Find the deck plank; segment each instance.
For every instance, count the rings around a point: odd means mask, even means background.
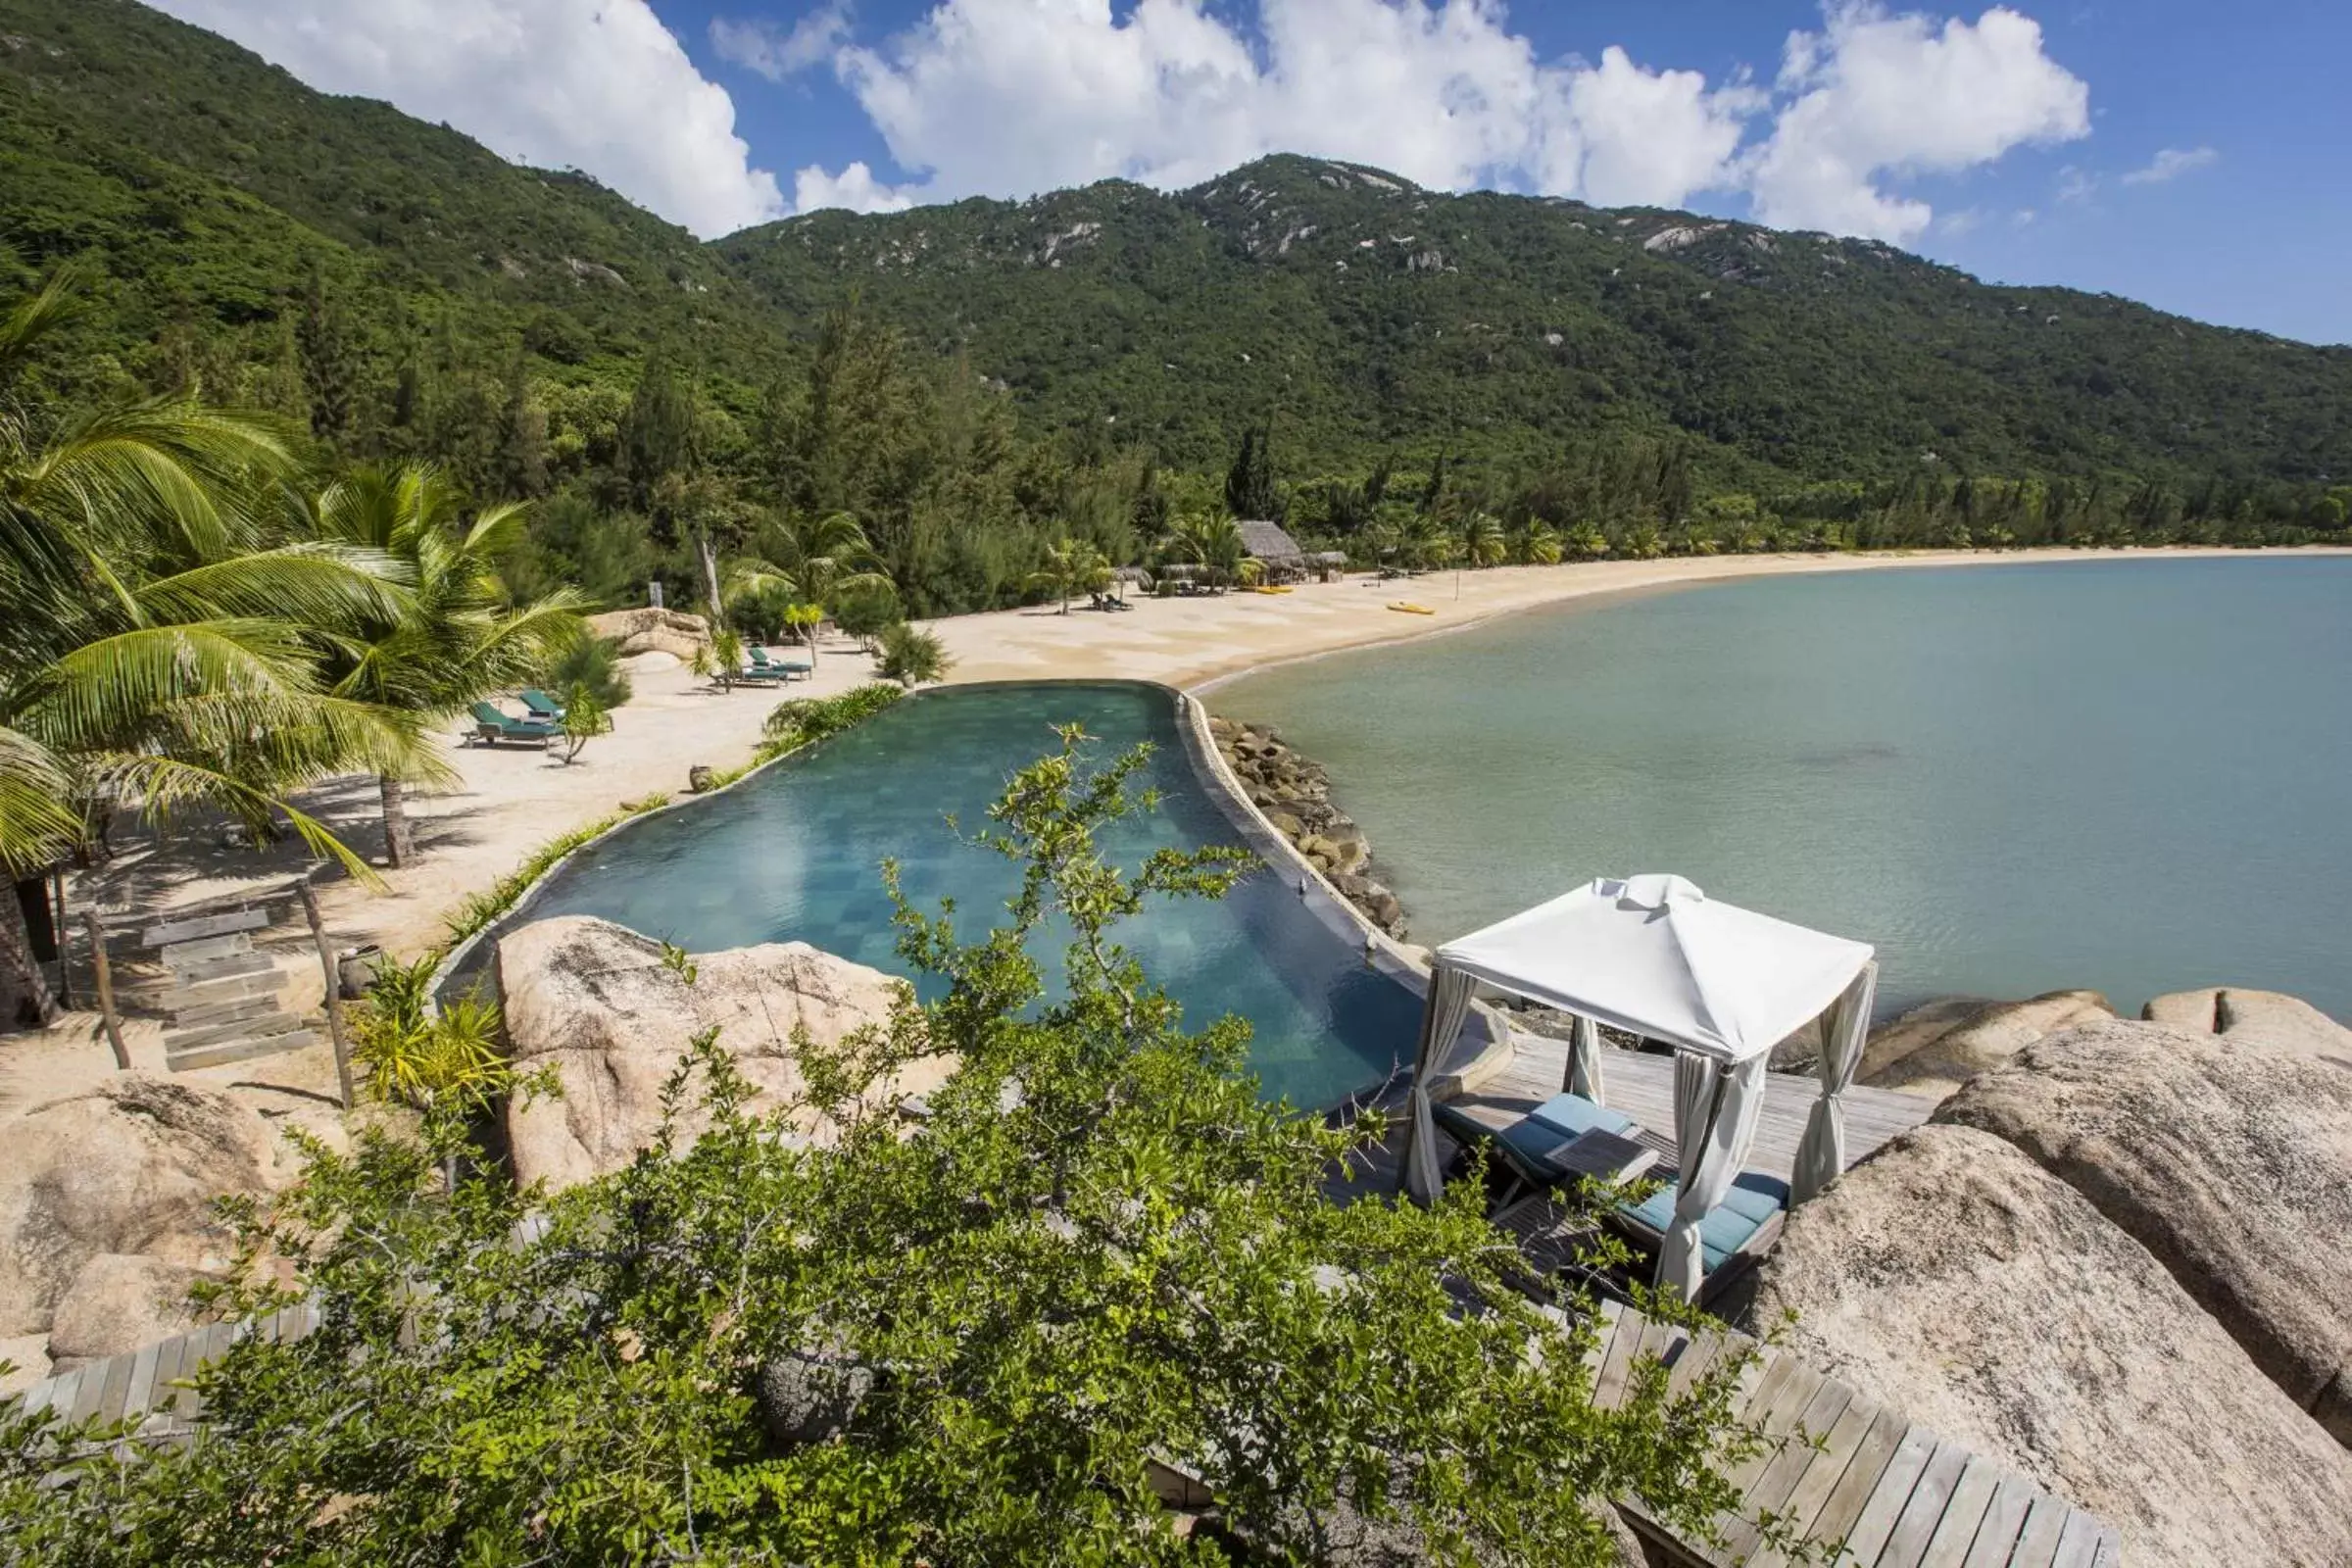
[[[1846,1534],[1846,1550],[1838,1560],[1840,1565],[1850,1562],[1869,1568],[1875,1563],[1910,1500],[1914,1489],[1940,1446],[1940,1440],[1930,1428],[1915,1424],[1910,1426],[1873,1488],[1851,1529]]]
[[[1834,1537],[1819,1528],[1824,1509],[1858,1453],[1864,1439],[1885,1411],[1855,1393],[1827,1434],[1821,1448],[1813,1454],[1785,1500],[1775,1506],[1785,1515],[1788,1525],[1800,1538],[1826,1542]],[[1753,1557],[1747,1568],[1784,1568],[1786,1556],[1768,1546]]]
[[[2006,1568],[2038,1490],[2021,1476],[2007,1475],[2000,1479],[1961,1568]]]
[[[1907,1416],[1890,1407],[1881,1407],[1809,1530],[1814,1538],[1824,1543],[1838,1542],[1849,1535],[1912,1428]]]
[[[2056,1549],[2071,1508],[2062,1500],[2046,1494],[2036,1493],[2009,1561],[2011,1568],[2053,1568]]]
[[[2104,1529],[2095,1518],[2076,1508],[2068,1513],[2052,1558],[2052,1568],[2091,1568]]]
[[[1881,1568],[1917,1568],[1948,1511],[1971,1455],[1957,1444],[1942,1443],[1918,1480],[1877,1560]],[[1982,1518],[1982,1502],[1979,1498],[1976,1519]],[[1973,1535],[1974,1519],[1968,1523]]]
[[[1963,1568],[1979,1532],[1984,1528],[2001,1476],[1998,1466],[1981,1456],[1970,1455],[1952,1491],[1941,1516],[1920,1558],[1920,1568]]]

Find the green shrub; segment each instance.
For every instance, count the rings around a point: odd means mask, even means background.
[[[953,662],[937,633],[903,622],[883,634],[878,673],[907,689],[943,679]]]
[[[760,760],[764,760],[853,726],[895,703],[905,694],[902,688],[877,681],[829,699],[790,699],[780,703],[764,721]]]

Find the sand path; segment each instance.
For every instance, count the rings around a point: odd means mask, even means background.
[[[952,618],[934,623],[955,661],[952,681],[1137,677],[1194,689],[1274,662],[1459,629],[1503,613],[1735,578],[2034,560],[2149,559],[2149,552],[2060,552],[1738,557],[1499,568],[1387,582],[1363,575],[1276,595],[1243,593],[1163,600],[1138,597],[1124,613],[1041,608]],[[683,793],[690,764],[733,767],[748,759],[777,694],[763,689],[716,693],[682,669],[638,673],[634,699],[615,713],[615,733],[593,742],[574,765],[533,749],[451,747],[459,788],[411,802],[422,857],[372,890],[337,875],[319,888],[327,929],[339,947],[370,942],[411,956],[440,939],[444,918],[466,896],[491,886],[541,843],[655,792]],[[306,863],[298,844],[263,853],[226,847],[216,824],[188,822],[158,831],[132,827],[116,834],[124,852],[103,870],[74,878],[69,904],[122,918],[290,880]],[[71,1012],[50,1030],[0,1036],[0,1119],[85,1086],[113,1069],[93,1012]],[[189,1074],[192,1080],[254,1095],[272,1112],[310,1120],[334,1084],[330,1054],[322,1047]],[[302,803],[380,865],[381,825],[373,781],[356,778],[317,789]],[[300,918],[266,934],[288,976],[288,1005],[315,1008],[324,988]],[[872,677],[870,662],[846,641],[824,647],[816,679],[793,686],[792,696],[831,695]],[[136,1066],[163,1069],[160,1025],[134,1011],[127,1039]],[[1428,616],[1389,611],[1394,600],[1425,605]]]

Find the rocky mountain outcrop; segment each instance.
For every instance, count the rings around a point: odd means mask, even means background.
[[[820,1047],[835,1044],[858,1029],[886,1022],[905,986],[889,976],[799,943],[772,944],[674,959],[654,940],[606,920],[569,915],[525,925],[499,942],[500,998],[517,1072],[553,1068],[561,1098],[515,1096],[505,1116],[516,1180],[564,1188],[623,1166],[653,1138],[661,1120],[660,1093],[698,1034],[711,1028],[755,1090],[754,1111],[778,1109],[799,1100],[803,1087],[795,1040],[800,1031]],[[877,1097],[905,1097],[935,1087],[954,1066],[944,1057],[912,1068],[872,1090]],[[705,1124],[691,1116],[681,1130],[686,1141],[700,1135]],[[821,1138],[825,1130],[810,1118],[803,1130]]]
[[[585,617],[593,635],[617,641],[619,655],[625,658],[649,653],[664,653],[683,662],[691,662],[697,651],[710,647],[711,633],[708,621],[701,615],[650,607],[610,612]]]
[[[1977,1074],[2004,1063],[2029,1045],[2059,1031],[2117,1016],[2105,997],[2090,990],[2054,991],[2021,1002],[1987,1002],[1971,999],[1943,999],[1924,1004],[1876,1032],[1867,1043],[1857,1076],[1862,1083],[1938,1099],[1948,1096]]]
[[[2352,1561],[2352,1458],[2293,1402],[2148,1251],[2077,1191],[2001,1139],[1973,1127],[1933,1123],[1897,1140],[1790,1217],[1777,1251],[1760,1267],[1754,1310],[1759,1323],[1798,1312],[1788,1343],[1799,1355],[1937,1432],[2092,1510],[2121,1531],[2128,1564],[2256,1563],[2330,1568]]]
[[[230,1262],[227,1241],[215,1222],[213,1200],[226,1195],[267,1196],[287,1177],[273,1133],[257,1112],[226,1095],[153,1075],[127,1072],[78,1095],[40,1105],[7,1127],[7,1157],[0,1161],[0,1339],[49,1334],[70,1295],[87,1303],[123,1300],[116,1290],[130,1265],[109,1262],[87,1281],[83,1278],[98,1260],[135,1254],[179,1271],[218,1270]],[[70,1337],[77,1354],[116,1331],[90,1326],[78,1311]]]
[[[2207,1030],[2109,1020],[2030,1045],[2005,1066],[1977,1078],[1936,1112],[1936,1119],[1995,1135],[2083,1196],[2105,1218],[2141,1244],[2282,1391],[2341,1443],[2352,1447],[2352,1034],[2292,998],[2222,991],[2159,1000],[2149,1011],[2193,1024],[2203,997]]]
[[[1211,716],[1208,722],[1212,739],[1246,794],[1267,819],[1344,896],[1389,936],[1402,941],[1407,932],[1402,906],[1392,891],[1371,875],[1372,853],[1357,825],[1330,802],[1330,777],[1323,767],[1290,748],[1271,728]]]

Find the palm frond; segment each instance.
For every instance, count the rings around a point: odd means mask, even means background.
[[[33,873],[63,858],[83,835],[83,822],[71,806],[72,779],[58,758],[34,739],[16,730],[0,727],[0,862],[14,877]]]
[[[382,880],[364,859],[340,842],[323,823],[284,802],[271,792],[215,767],[152,754],[102,759],[97,769],[105,780],[140,802],[143,812],[159,823],[192,808],[210,808],[233,816],[258,833],[272,831],[280,814],[318,858],[336,859],[355,880],[374,890],[382,889]]]

